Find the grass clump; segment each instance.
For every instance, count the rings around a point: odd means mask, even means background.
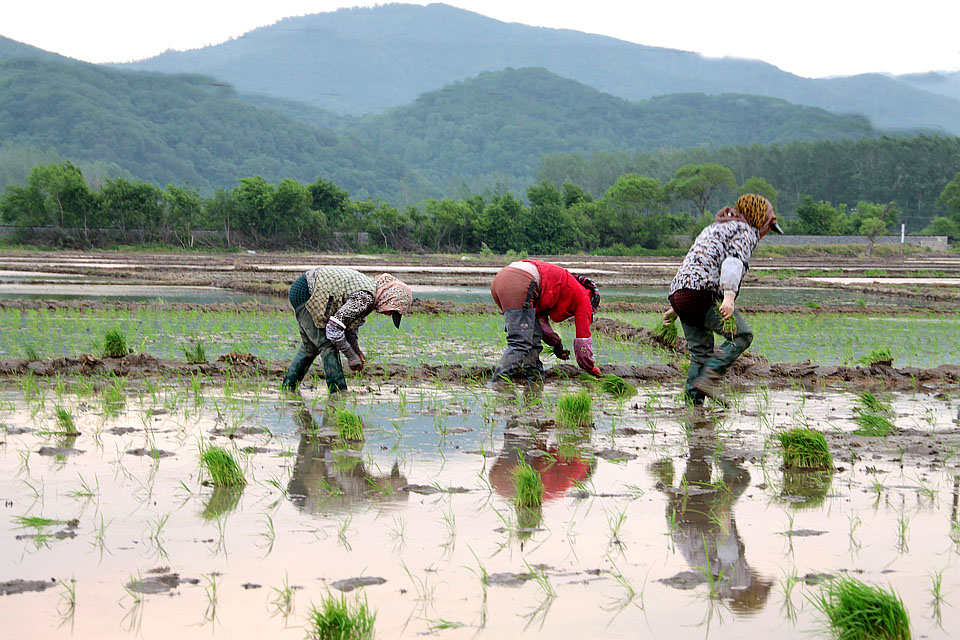
[[[336,409],[335,422],[335,428],[340,438],[344,440],[359,441],[365,440],[362,421],[358,415],[349,411],[342,409]]]
[[[871,586],[853,578],[846,577],[829,581],[821,587],[819,594],[812,601],[814,606],[826,616],[828,625],[835,637],[844,640],[910,640],[911,636],[908,614],[902,601],[892,588],[888,591],[876,586]]]
[[[200,364],[205,363],[208,361],[204,346],[202,342],[198,341],[191,346],[183,345],[182,349],[185,359],[188,364]]]
[[[592,398],[585,390],[575,394],[567,394],[560,397],[557,402],[557,421],[572,426],[584,426],[592,423],[591,406],[592,408]]]
[[[338,597],[328,594],[320,608],[313,606],[308,614],[308,636],[314,640],[365,640],[373,637],[373,631],[376,614],[369,610],[366,600],[356,602],[355,606],[350,605],[343,594]]]
[[[802,427],[781,431],[775,435],[781,446],[784,468],[819,469],[833,469],[832,457],[823,434],[808,428]]]
[[[111,328],[104,332],[103,337],[103,341],[100,347],[100,353],[101,357],[121,357],[131,353],[132,349],[128,345],[125,334],[118,328]]]
[[[605,374],[599,380],[599,386],[603,391],[611,394],[620,399],[626,399],[634,396],[637,392],[637,388],[614,374]]]
[[[540,473],[527,463],[521,460],[513,474],[516,492],[515,503],[518,507],[533,509],[541,506],[545,488]]]
[[[247,483],[242,469],[231,453],[220,447],[208,447],[201,452],[201,463],[210,475],[212,484],[216,487],[241,487]]]
[[[678,332],[676,319],[675,319],[668,323],[660,322],[651,330],[654,336],[665,343],[670,346],[674,346],[678,340],[679,332]]]

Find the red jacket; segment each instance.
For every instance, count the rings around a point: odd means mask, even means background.
[[[588,291],[567,269],[548,263],[534,260],[524,260],[535,265],[540,273],[540,296],[536,305],[537,316],[545,316],[556,323],[574,317],[577,338],[591,338],[590,326],[593,312]]]

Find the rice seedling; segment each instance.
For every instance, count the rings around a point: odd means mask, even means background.
[[[877,348],[873,348],[866,356],[862,357],[857,361],[868,366],[881,365],[891,366],[893,361],[893,357],[889,348],[887,347],[881,347]]]
[[[858,410],[887,415],[892,415],[893,411],[890,404],[881,400],[869,391],[863,391],[858,397],[859,407],[854,410]]]
[[[57,405],[54,410],[54,416],[59,432],[68,435],[79,435],[74,423],[73,415],[63,406]]]
[[[870,437],[885,437],[896,430],[896,426],[882,414],[872,413],[860,412],[855,416],[854,421],[859,427],[853,431],[853,434]]]
[[[674,318],[671,322],[667,323],[662,321],[657,322],[655,326],[652,330],[653,336],[670,346],[675,345],[679,336],[676,318]]]
[[[811,599],[812,605],[826,617],[826,625],[836,637],[846,640],[867,640],[881,638],[885,640],[911,640],[909,617],[901,599],[892,589],[888,591],[876,586],[866,584],[854,578],[843,577],[831,580],[822,585],[819,593]]]
[[[269,601],[271,613],[271,615],[281,615],[285,620],[294,609],[294,598],[295,594],[294,587],[290,587],[288,575],[285,575],[284,582],[282,587],[271,587],[274,597]]]
[[[822,433],[803,427],[778,432],[774,436],[781,446],[783,463],[784,468],[823,469],[833,469],[833,461],[825,438]]]
[[[637,388],[614,374],[606,374],[599,379],[599,385],[602,390],[622,400],[627,399],[633,396],[637,393]]]
[[[242,469],[231,453],[220,447],[209,447],[202,450],[200,455],[201,465],[210,475],[212,484],[216,487],[238,487],[246,485],[246,480]]]
[[[32,345],[27,344],[23,348],[23,352],[24,356],[27,360],[32,362],[40,359],[37,349]]]
[[[344,409],[333,409],[335,412],[335,427],[338,434],[342,440],[355,441],[361,441],[365,440],[362,421],[358,415]]]
[[[584,426],[592,423],[591,406],[592,408],[592,398],[587,392],[582,391],[575,394],[567,394],[560,397],[557,402],[557,421],[566,425],[573,426]]]
[[[133,352],[127,342],[126,335],[118,328],[112,328],[104,331],[98,351],[101,357],[121,357]]]
[[[185,360],[189,364],[200,364],[208,362],[204,346],[202,342],[198,340],[192,346],[184,345],[182,347]]]
[[[542,505],[544,490],[544,485],[540,473],[527,463],[521,460],[513,474],[516,492],[515,499],[515,503],[518,507],[525,508],[537,508]]]
[[[376,614],[370,611],[366,599],[361,600],[357,599],[353,604],[349,603],[343,593],[338,597],[328,593],[319,609],[312,604],[308,617],[307,635],[314,640],[363,640],[373,637],[373,633]]]

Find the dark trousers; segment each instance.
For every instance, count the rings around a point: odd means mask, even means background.
[[[495,301],[504,313],[505,329],[507,336],[507,347],[493,373],[493,380],[521,375],[531,380],[543,380],[544,370],[539,358],[542,348],[542,330],[536,318],[535,306],[539,293],[535,280],[526,272],[507,266],[496,275],[491,286],[491,293]]]
[[[321,357],[326,383],[330,393],[346,390],[346,383],[338,349],[316,326],[312,316],[306,308],[304,303],[294,308],[301,338],[301,344],[284,378],[282,386],[291,390],[295,390],[306,374],[309,368],[318,355]]]
[[[690,363],[685,388],[685,394],[690,401],[698,404],[704,402],[704,395],[692,387],[692,383],[699,375],[709,375],[721,378],[733,363],[751,344],[753,337],[751,329],[739,312],[735,310],[733,316],[736,321],[736,330],[732,335],[724,333],[722,327],[722,317],[717,307],[711,307],[702,314],[702,319],[696,315],[679,314],[690,357]],[[719,350],[715,352],[714,332],[723,335],[725,339]]]

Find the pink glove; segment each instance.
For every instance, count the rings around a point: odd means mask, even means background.
[[[596,365],[592,349],[592,338],[574,338],[574,352],[578,365],[587,372],[593,373],[593,370],[596,369]]]

